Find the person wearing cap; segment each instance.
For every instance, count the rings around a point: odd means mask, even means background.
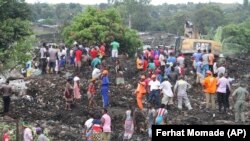
[[[96,107],[96,102],[94,100],[95,95],[96,91],[95,84],[96,79],[94,78],[93,77],[90,81],[89,85],[88,86],[87,92],[88,102],[88,108],[94,108],[95,105]]]
[[[101,93],[103,101],[103,108],[107,108],[109,103],[109,96],[108,96],[110,81],[109,83],[108,72],[109,71],[105,70],[102,72],[102,79],[101,77],[102,81],[101,88]]]
[[[163,93],[163,97],[162,98],[161,103],[169,107],[171,105],[173,105],[173,97],[172,86],[170,82],[169,82],[167,77],[164,77],[163,81],[160,86],[161,92]]]
[[[23,122],[23,125],[22,126],[24,130],[23,133],[23,141],[33,141],[33,137],[32,130],[28,127],[28,123],[27,122]]]
[[[80,82],[79,84],[80,78],[77,76],[75,76],[73,80],[74,80],[74,87],[73,85],[74,93],[74,99],[77,101],[75,102],[80,102],[81,98],[80,87]]]
[[[137,104],[140,110],[144,109],[143,108],[143,104],[142,103],[143,97],[146,93],[146,83],[144,82],[146,78],[144,75],[142,75],[139,82],[138,81],[137,89],[136,89],[134,94],[135,94],[137,100]]]
[[[152,102],[155,98],[156,104],[158,107],[159,107],[161,103],[160,98],[160,82],[156,79],[156,75],[154,73],[151,77],[151,81],[149,83],[149,87],[150,93],[149,95],[148,102],[152,103]]]
[[[205,93],[206,101],[206,109],[208,109],[210,105],[211,104],[212,110],[215,110],[215,100],[217,85],[217,79],[214,77],[213,76],[211,71],[207,71],[206,74],[206,78],[202,81],[200,81],[202,85],[204,88],[203,92]],[[210,102],[211,100],[211,103]]]
[[[3,130],[2,137],[2,141],[10,141],[9,131],[8,128],[4,128]]]
[[[191,88],[191,86],[188,82],[184,80],[183,76],[180,76],[178,81],[176,83],[174,87],[174,93],[176,97],[177,95],[178,105],[178,109],[182,110],[182,102],[184,101],[185,106],[189,109],[187,110],[192,110],[192,109],[189,99],[187,95],[187,90]]]
[[[227,96],[226,94],[227,90],[227,86],[230,91],[231,89],[231,88],[229,80],[226,78],[225,78],[224,74],[220,74],[219,77],[217,84],[217,95],[219,110],[219,112],[221,112],[221,108],[224,107],[224,113],[228,112],[227,111]]]
[[[49,139],[44,135],[43,130],[41,127],[37,127],[36,129],[36,133],[38,136],[38,137],[37,141],[49,141]]]
[[[249,101],[250,97],[250,95],[246,88],[248,86],[244,83],[241,83],[239,87],[234,91],[232,95],[234,100],[235,118],[235,122],[239,122],[241,120],[244,124],[245,120],[244,112],[245,104],[244,106],[245,102],[245,101]]]
[[[9,113],[9,107],[11,102],[12,88],[9,84],[9,80],[7,79],[5,83],[5,85],[4,83],[1,87],[0,85],[0,90],[3,94],[2,101],[3,99],[3,114],[6,115]]]

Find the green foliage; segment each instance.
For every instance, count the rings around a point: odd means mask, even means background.
[[[121,43],[121,51],[126,53],[133,54],[136,49],[141,46],[141,42],[135,31],[127,28],[123,26],[121,18],[117,11],[113,8],[105,10],[101,10],[96,8],[91,8],[89,7],[85,12],[75,17],[70,25],[65,27],[62,33],[65,41],[67,45],[70,45],[75,41],[88,45],[92,45],[97,44],[104,42],[108,44],[114,39]]]
[[[57,23],[61,23],[70,21],[74,16],[83,11],[83,7],[81,5],[73,3],[67,4],[63,3],[54,5],[52,5],[45,3],[36,3],[34,4],[30,4],[29,6],[32,11],[32,20],[33,22],[37,22],[40,19],[49,19],[56,20]]]
[[[230,53],[228,54],[235,53],[249,53],[250,51],[250,19],[249,19],[244,22],[239,24],[230,24],[226,26],[221,29],[217,29],[217,33],[216,34],[215,39],[220,40],[221,44],[222,42],[222,47],[223,51],[225,54]]]
[[[30,60],[32,59],[32,50],[33,44],[36,42],[35,37],[27,37],[27,38],[20,40],[12,44],[8,49],[4,50],[2,49],[0,52],[0,63],[1,61],[4,65],[4,68],[2,69],[7,69],[11,68],[11,69],[17,66],[18,65],[25,63]]]

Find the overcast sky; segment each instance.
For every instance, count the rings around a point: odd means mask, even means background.
[[[151,4],[156,5],[157,5],[165,3],[172,4],[183,3],[192,2],[197,3],[201,2],[203,3],[212,2],[229,3],[242,3],[243,0],[151,0]],[[43,2],[50,3],[75,3],[88,4],[90,5],[102,3],[107,3],[107,0],[24,0],[29,3],[34,3],[38,2],[43,3]]]

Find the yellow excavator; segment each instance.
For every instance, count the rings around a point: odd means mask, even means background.
[[[212,40],[208,40],[200,39],[200,35],[198,31],[190,21],[186,21],[184,25],[184,37],[177,37],[175,44],[175,48],[176,52],[180,52],[184,54],[192,54],[196,52],[199,50],[204,51],[202,50],[207,50],[211,49],[213,54],[214,53],[217,57],[221,52],[221,47],[220,43],[217,42]]]

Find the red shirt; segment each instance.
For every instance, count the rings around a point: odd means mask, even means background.
[[[105,56],[105,46],[102,45],[100,48],[100,52],[102,56]]]
[[[92,49],[90,52],[90,54],[93,59],[97,57],[98,53],[96,49]]]
[[[81,50],[77,50],[75,53],[76,61],[77,62],[81,61],[82,57],[82,51]]]
[[[88,92],[91,94],[95,94],[95,87],[93,83],[90,83],[88,87]]]
[[[154,63],[156,67],[159,67],[160,65],[160,61],[158,60],[154,60]]]
[[[148,66],[148,61],[146,60],[142,61],[144,62],[143,66],[143,70],[146,71]]]
[[[3,137],[3,141],[10,141],[10,137],[9,137],[8,133],[4,133]]]

